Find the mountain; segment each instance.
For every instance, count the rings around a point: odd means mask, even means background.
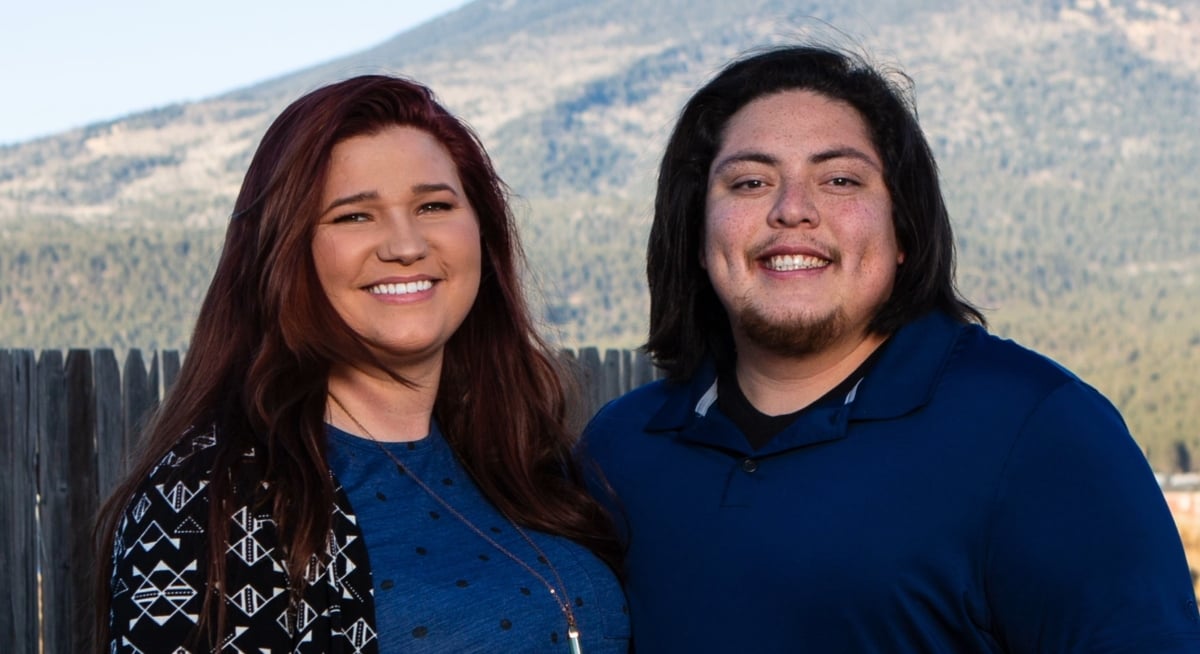
[[[365,72],[399,73],[429,83],[447,105],[475,126],[516,195],[533,280],[548,331],[564,345],[636,346],[644,336],[648,306],[642,269],[657,158],[683,100],[730,58],[758,46],[813,40],[864,50],[872,59],[904,70],[940,166],[958,237],[960,286],[988,312],[993,330],[1047,353],[1079,373],[1118,404],[1155,466],[1166,469],[1185,463],[1179,449],[1200,449],[1200,338],[1200,180],[1200,1],[1097,0],[964,3],[934,0],[854,0],[833,4],[782,0],[479,0],[361,53],[195,103],[174,105],[0,149],[0,347],[183,347],[220,244],[220,234],[251,153],[267,124],[290,100],[322,83]]]

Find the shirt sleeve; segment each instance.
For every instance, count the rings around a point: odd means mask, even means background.
[[[1056,388],[1032,411],[1010,453],[996,497],[989,533],[985,578],[992,631],[1006,652],[1200,652],[1200,619],[1180,538],[1161,492],[1144,457],[1115,408],[1097,392],[1076,380]]]

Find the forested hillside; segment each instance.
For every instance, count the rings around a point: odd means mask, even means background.
[[[987,311],[993,330],[1051,355],[1081,374],[1118,404],[1155,466],[1166,471],[1182,464],[1181,447],[1200,453],[1200,139],[1200,1],[1016,2],[999,7],[930,0],[857,0],[833,6],[782,1],[580,0],[479,1],[366,52],[197,103],[178,105],[0,149],[0,347],[183,347],[220,244],[222,227],[251,152],[266,125],[286,102],[321,83],[365,71],[397,72],[426,81],[479,131],[514,193],[546,331],[564,345],[637,346],[644,336],[647,307],[642,258],[658,154],[683,99],[733,55],[759,45],[814,39],[858,48],[909,73],[922,122],[937,153],[958,237],[961,288]]]

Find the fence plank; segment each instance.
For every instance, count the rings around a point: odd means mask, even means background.
[[[655,367],[650,357],[646,354],[644,350],[639,349],[633,352],[633,366],[631,385],[631,390],[655,380],[659,377],[660,373],[659,369]]]
[[[604,356],[603,369],[597,384],[599,388],[599,400],[596,409],[611,400],[619,396],[624,390],[622,386],[621,351],[614,349],[607,349]]]
[[[38,547],[35,516],[36,506],[36,370],[34,354],[32,350],[0,350],[0,530],[0,588],[11,601],[0,603],[0,643],[6,643],[6,651],[21,652],[39,652],[37,568]]]
[[[68,440],[66,375],[60,350],[41,351],[37,367],[38,417],[39,504],[40,568],[42,583],[42,633],[44,652],[69,652],[80,651],[71,645],[70,585],[79,583],[72,575],[70,543],[70,524],[69,487],[71,480]]]
[[[179,350],[166,350],[161,353],[163,392],[163,396],[173,385],[179,373],[181,366],[181,356]]]
[[[69,351],[66,361],[67,403],[67,438],[66,442],[69,486],[68,491],[68,523],[73,527],[69,530],[67,546],[70,553],[70,579],[66,589],[66,599],[69,611],[70,652],[92,651],[91,643],[91,572],[95,569],[91,535],[98,504],[98,475],[95,445],[96,421],[94,376],[91,353],[86,350],[76,349]]]
[[[620,394],[623,394],[634,388],[633,381],[634,370],[633,369],[633,359],[632,352],[627,349],[619,350],[621,359],[620,386]]]
[[[602,404],[602,386],[601,382],[602,366],[599,351],[596,347],[584,347],[577,350],[577,360],[581,375],[583,388],[584,416],[589,419]]]
[[[126,452],[134,452],[142,429],[158,403],[158,358],[151,354],[152,364],[148,374],[140,349],[131,349],[127,355],[123,375],[124,405],[123,409]]]
[[[101,499],[107,498],[120,480],[127,466],[128,452],[123,421],[122,384],[117,361],[113,349],[98,349],[93,352],[93,376],[95,392],[96,432],[96,444],[98,475],[98,494]]]

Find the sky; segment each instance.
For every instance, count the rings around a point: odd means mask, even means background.
[[[469,0],[207,0],[203,2],[175,2],[171,0],[16,0],[6,3],[0,19],[0,144],[11,144],[177,102],[199,100],[369,48],[420,24],[465,5]]]

